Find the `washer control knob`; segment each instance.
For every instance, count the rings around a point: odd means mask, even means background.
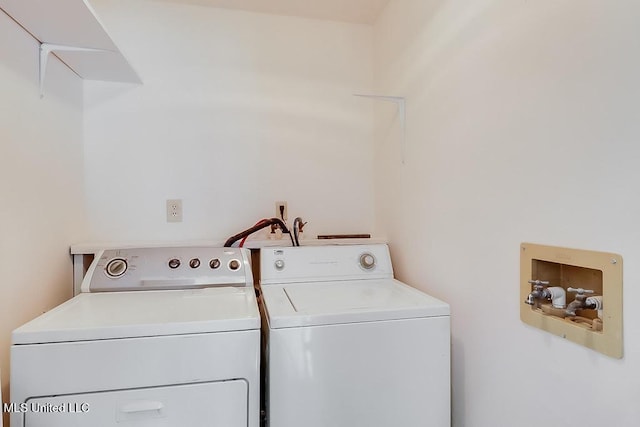
[[[110,260],[107,264],[105,268],[105,272],[107,276],[112,278],[116,278],[121,276],[127,271],[128,265],[126,260],[122,258],[115,258]]]
[[[277,271],[278,270],[283,270],[285,266],[285,264],[284,260],[280,259],[279,259],[275,261],[274,265]]]
[[[233,259],[229,262],[228,266],[230,270],[235,271],[239,269],[241,265],[239,261],[237,259]]]
[[[210,260],[209,265],[211,269],[216,269],[220,267],[220,260],[216,258],[217,259],[214,259]]]
[[[360,263],[361,267],[367,270],[372,270],[375,266],[375,262],[376,262],[375,258],[372,254],[368,253],[365,253],[360,256]]]
[[[200,260],[198,258],[194,258],[189,261],[189,266],[193,269],[194,269],[198,268],[201,264]]]
[[[174,259],[169,260],[168,265],[171,269],[175,269],[179,267],[181,264],[180,260],[176,258],[172,258]]]

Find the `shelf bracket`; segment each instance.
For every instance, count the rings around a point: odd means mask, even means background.
[[[377,100],[388,102],[392,102],[396,104],[400,123],[401,139],[401,161],[403,165],[405,162],[405,153],[406,131],[406,103],[404,97],[394,96],[388,96],[365,94],[354,94],[354,96],[362,97]]]
[[[58,51],[94,52],[105,52],[109,51],[104,49],[88,48],[45,43],[41,43],[40,46],[39,78],[39,88],[40,98],[44,98],[44,82],[49,54]]]

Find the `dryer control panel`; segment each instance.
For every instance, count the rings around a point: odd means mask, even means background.
[[[261,249],[261,285],[286,283],[324,281],[372,279],[382,279],[393,278],[393,271],[388,246],[384,244],[372,244],[368,245],[341,245],[319,246],[283,247],[266,247]]]
[[[154,248],[136,248],[104,250],[97,254],[86,275],[82,284],[82,292],[134,291],[200,288],[218,286],[253,286],[253,281],[249,253],[246,249],[236,248],[193,247],[158,247]]]

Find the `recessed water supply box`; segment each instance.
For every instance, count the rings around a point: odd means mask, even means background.
[[[522,243],[521,248],[520,307],[521,321],[612,357],[622,358],[623,353],[622,326],[623,266],[622,257],[618,254]]]

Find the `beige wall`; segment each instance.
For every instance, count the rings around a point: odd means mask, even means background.
[[[640,336],[635,331],[640,315],[634,304],[640,297],[638,259],[640,255],[640,199],[640,119],[639,115],[640,35],[640,3],[635,1],[563,0],[514,1],[510,0],[439,1],[393,0],[375,27],[375,80],[378,93],[407,97],[407,162],[401,166],[397,155],[398,131],[392,108],[379,107],[377,118],[377,220],[379,230],[389,236],[397,276],[451,303],[452,312],[453,366],[453,419],[455,427],[534,426],[636,426],[640,415]],[[523,241],[620,253],[624,258],[624,359],[616,360],[522,323],[519,319],[519,245]]]
[[[111,83],[85,82],[85,128],[87,203],[93,240],[121,240],[224,239],[254,224],[259,218],[275,216],[275,200],[287,200],[290,219],[301,216],[308,222],[305,235],[370,232],[373,227],[373,155],[372,148],[373,112],[371,102],[351,95],[372,90],[372,26],[262,14],[170,2],[117,0],[91,1],[106,27],[144,81],[144,86],[116,85]],[[165,200],[174,198],[183,199],[183,223],[166,223]]]
[[[45,99],[40,99],[38,93],[38,43],[4,14],[0,12],[0,258],[0,368],[2,372],[2,398],[8,400],[10,334],[14,328],[67,299],[71,294],[71,263],[68,245],[85,237],[83,194],[82,107],[82,82],[77,76],[56,60],[49,61]]]

